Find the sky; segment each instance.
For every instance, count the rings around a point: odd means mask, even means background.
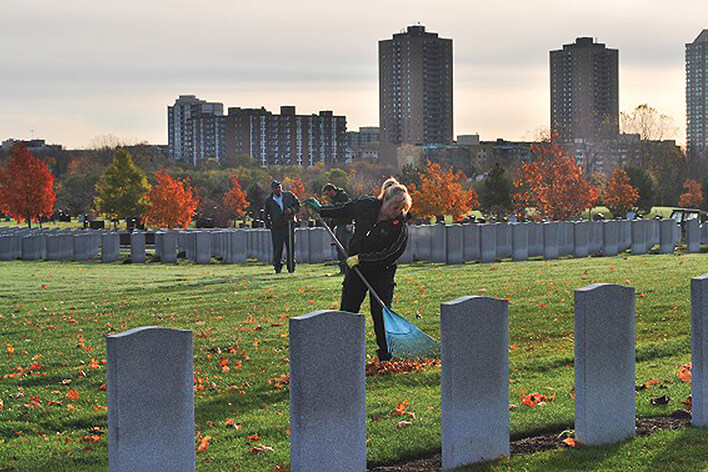
[[[480,1],[460,0],[360,0],[356,2],[329,0],[127,0],[112,2],[89,0],[0,0],[0,140],[39,138],[71,148],[86,148],[110,135],[126,143],[148,142],[158,144],[167,143],[167,108],[181,94],[190,94],[231,107],[262,107],[278,113],[280,105],[296,105],[298,113],[308,114],[327,109],[346,116],[349,131],[362,126],[378,126],[378,42],[418,22],[441,37],[453,39],[454,107],[454,135],[479,133],[482,139],[530,140],[549,125],[549,51],[573,42],[576,37],[589,36],[620,52],[620,110],[629,112],[643,102],[672,117],[677,127],[676,140],[685,143],[685,44],[693,41],[708,24],[708,0],[593,0]]]

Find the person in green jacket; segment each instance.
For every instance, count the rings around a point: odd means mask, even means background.
[[[351,199],[344,189],[336,187],[333,183],[326,183],[322,190],[322,194],[326,196],[331,205],[335,206],[347,204]],[[330,226],[333,226],[336,237],[338,238],[343,247],[347,248],[352,235],[351,226],[346,218],[332,218]],[[346,255],[337,249],[339,260],[340,274],[344,274],[346,266]]]

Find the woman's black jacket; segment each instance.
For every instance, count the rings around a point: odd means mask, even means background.
[[[355,229],[348,247],[348,256],[357,255],[362,269],[383,269],[395,265],[397,260],[403,253],[406,247],[408,234],[405,215],[401,215],[393,220],[384,220],[377,222],[378,216],[383,202],[374,196],[364,196],[343,205],[321,207],[320,214],[324,217],[335,218],[344,220],[348,223],[353,220],[355,224]]]

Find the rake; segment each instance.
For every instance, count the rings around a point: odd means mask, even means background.
[[[360,278],[367,288],[370,294],[382,306],[383,317],[387,346],[392,357],[400,359],[440,358],[440,345],[437,341],[400,315],[396,313],[386,305],[356,265],[352,268]],[[331,229],[323,220],[319,214],[315,213],[320,223],[328,232],[330,236],[344,257],[348,257],[347,252]]]

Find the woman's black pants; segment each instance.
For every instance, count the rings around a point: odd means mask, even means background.
[[[345,271],[340,307],[342,311],[358,313],[368,290],[355,271],[347,267]],[[360,270],[387,307],[391,307],[394,292],[396,265],[382,269]],[[391,358],[386,341],[382,307],[374,297],[370,296],[370,306],[378,348],[377,353],[379,360],[387,360]]]

